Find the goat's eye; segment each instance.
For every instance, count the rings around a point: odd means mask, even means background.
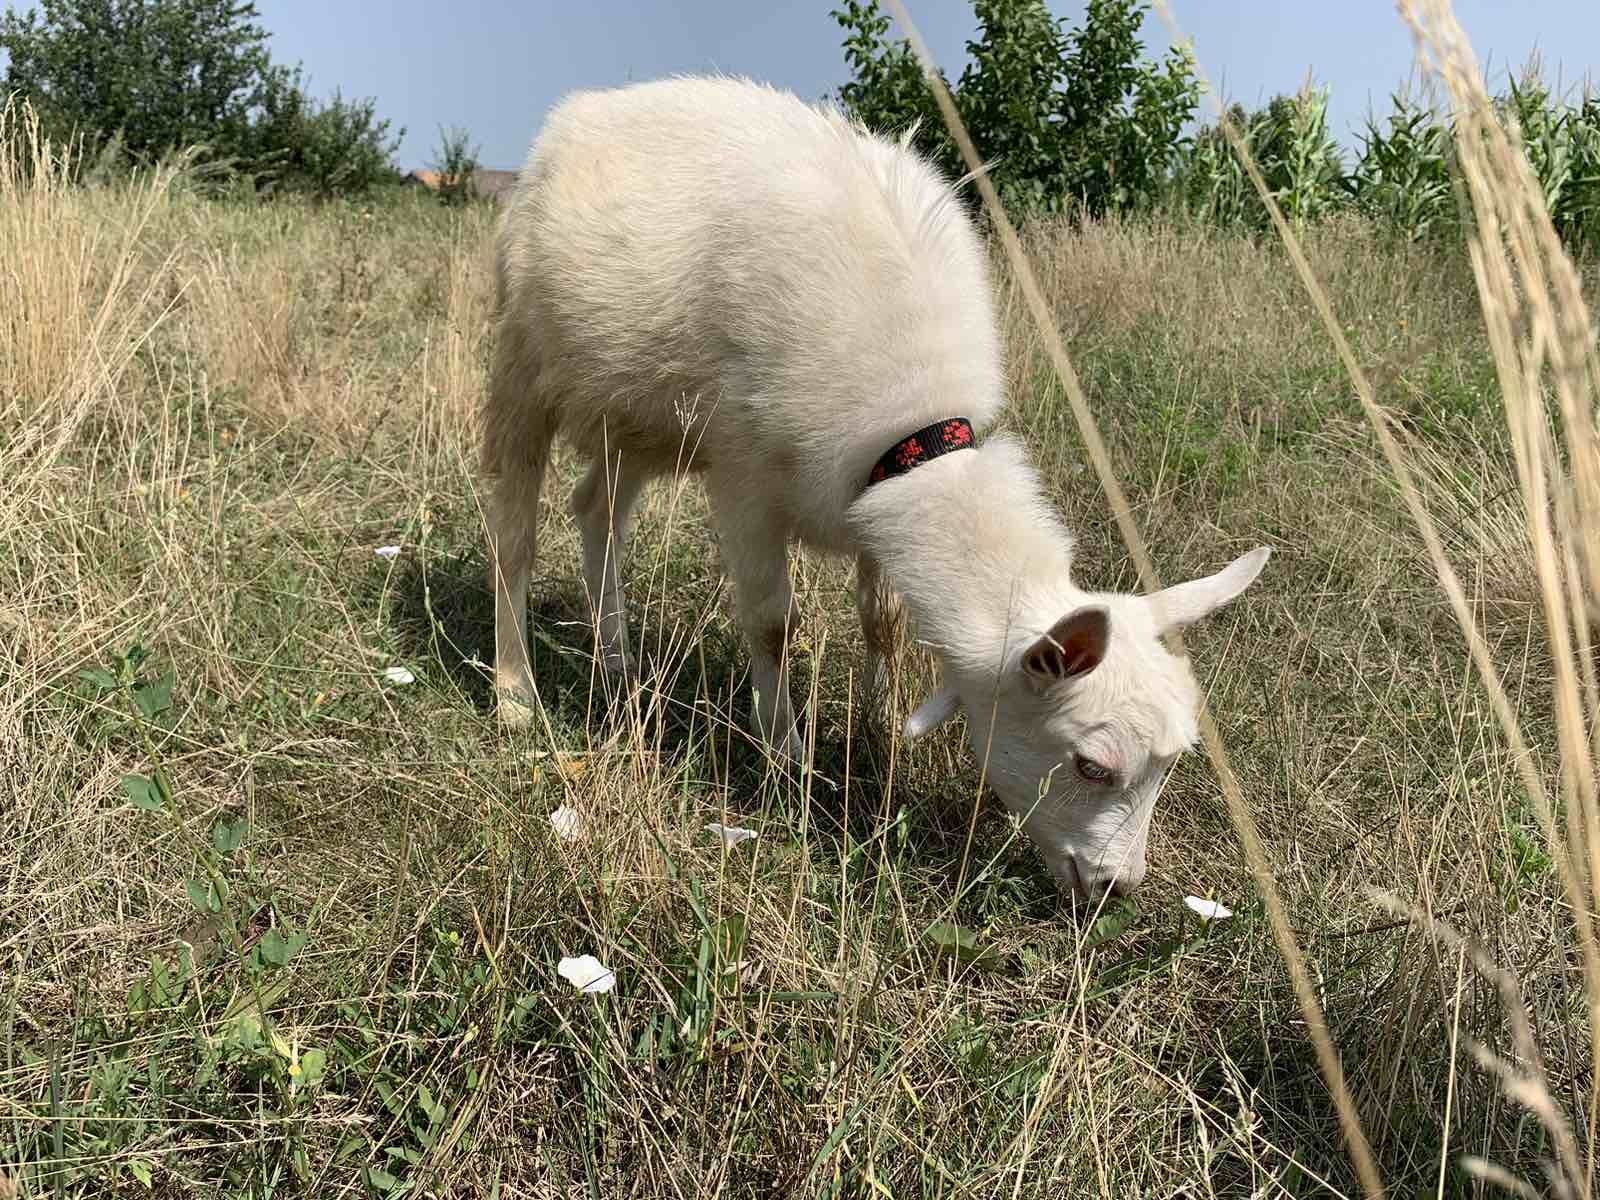
[[[1076,757],[1075,764],[1078,773],[1086,780],[1097,783],[1103,783],[1110,779],[1112,773],[1109,769],[1079,753]]]

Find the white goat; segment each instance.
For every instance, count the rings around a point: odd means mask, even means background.
[[[875,679],[890,648],[898,596],[943,668],[943,685],[905,723],[912,738],[966,709],[972,748],[1061,881],[1081,893],[1132,889],[1145,874],[1145,831],[1166,770],[1196,735],[1197,688],[1186,662],[1167,652],[1158,635],[1199,618],[1243,591],[1268,558],[1261,547],[1216,574],[1145,597],[1082,592],[1070,579],[1071,547],[1018,443],[1001,435],[973,444],[1003,406],[1003,376],[985,249],[945,180],[908,148],[768,87],[726,78],[680,78],[570,96],[549,114],[499,225],[497,334],[484,427],[485,470],[497,480],[488,516],[491,583],[496,595],[496,687],[506,720],[526,719],[533,694],[525,627],[538,498],[552,440],[557,431],[594,462],[573,496],[601,656],[610,670],[630,671],[620,562],[640,489],[653,477],[685,466],[702,473],[752,663],[756,725],[779,752],[801,752],[784,666],[792,599],[786,551],[792,539],[857,559],[859,615]]]

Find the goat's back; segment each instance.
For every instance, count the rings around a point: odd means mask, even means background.
[[[838,114],[764,86],[734,79],[682,78],[572,95],[553,110],[533,147],[499,230],[501,330],[528,348],[531,402],[557,406],[565,435],[592,450],[605,442],[676,462],[687,440],[700,467],[748,475],[759,492],[785,489],[798,529],[816,538],[839,521],[876,457],[906,432],[947,416],[966,415],[982,430],[1002,401],[1002,376],[984,247],[944,179],[904,145],[870,135]]]

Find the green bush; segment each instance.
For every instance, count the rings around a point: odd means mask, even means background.
[[[299,73],[280,73],[268,84],[259,115],[250,128],[244,158],[262,185],[270,189],[301,191],[323,197],[366,192],[379,183],[397,181],[398,175],[392,162],[401,134],[389,135],[390,122],[376,118],[374,100],[345,101],[337,91],[326,105],[315,101],[300,84]]]
[[[471,145],[469,132],[457,126],[448,130],[440,129],[440,140],[432,166],[439,174],[438,197],[446,206],[457,206],[465,204],[477,197],[475,177],[479,167],[479,148]]]
[[[53,140],[83,139],[90,160],[140,163],[195,146],[213,167],[232,169],[265,186],[303,188],[324,194],[364,190],[385,175],[399,136],[389,137],[389,122],[377,120],[373,100],[317,102],[305,94],[300,71],[272,63],[256,5],[232,0],[40,0],[36,11],[0,13],[0,47],[9,59],[1,91],[19,93],[33,104]]]
[[[1146,0],[1090,0],[1076,29],[1052,17],[1043,0],[973,0],[979,35],[967,45],[970,62],[949,90],[1005,205],[1019,214],[1081,210],[1093,216],[1136,211],[1169,202],[1209,223],[1258,231],[1268,229],[1268,213],[1219,126],[1208,123],[1191,138],[1184,131],[1197,106],[1199,88],[1188,52],[1174,49],[1159,66],[1144,58],[1139,34],[1147,9]],[[1408,240],[1461,236],[1464,212],[1454,171],[1452,122],[1396,93],[1386,117],[1369,116],[1357,153],[1348,161],[1328,125],[1329,91],[1308,86],[1295,95],[1280,95],[1253,113],[1236,104],[1228,109],[1285,217],[1301,226],[1343,211],[1358,211]],[[1600,98],[1586,91],[1574,102],[1555,96],[1531,67],[1494,101],[1499,118],[1519,131],[1558,233],[1578,253],[1600,250]],[[869,127],[891,134],[915,128],[913,143],[953,179],[967,173],[910,44],[889,38],[890,20],[875,0],[847,0],[831,14],[845,32],[843,47],[850,78],[837,93],[845,108]]]
[[[1072,30],[1051,15],[1043,0],[974,0],[980,35],[966,47],[972,59],[952,91],[958,111],[1005,204],[1027,212],[1059,212],[1080,208],[1094,215],[1150,207],[1162,194],[1187,145],[1182,130],[1195,111],[1199,93],[1192,62],[1184,50],[1173,50],[1161,66],[1144,59],[1139,33],[1148,6],[1141,0],[1089,0],[1081,26]],[[845,31],[844,52],[852,77],[838,92],[843,106],[870,128],[897,134],[919,122],[914,142],[952,178],[965,174],[965,166],[947,130],[909,43],[888,39],[889,19],[874,0],[849,0],[831,14]]]

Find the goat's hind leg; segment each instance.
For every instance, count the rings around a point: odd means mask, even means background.
[[[629,647],[626,606],[621,569],[637,501],[651,474],[622,452],[611,451],[606,458],[597,459],[573,493],[572,508],[581,532],[586,587],[596,630],[598,656],[606,671],[617,679],[631,680],[636,669]]]
[[[535,712],[536,693],[526,632],[528,584],[536,556],[538,503],[549,455],[551,432],[542,426],[525,431],[527,438],[518,445],[501,448],[494,465],[497,476],[486,517],[490,584],[495,598],[495,652],[494,675],[497,712],[503,722],[514,727],[529,723]]]

